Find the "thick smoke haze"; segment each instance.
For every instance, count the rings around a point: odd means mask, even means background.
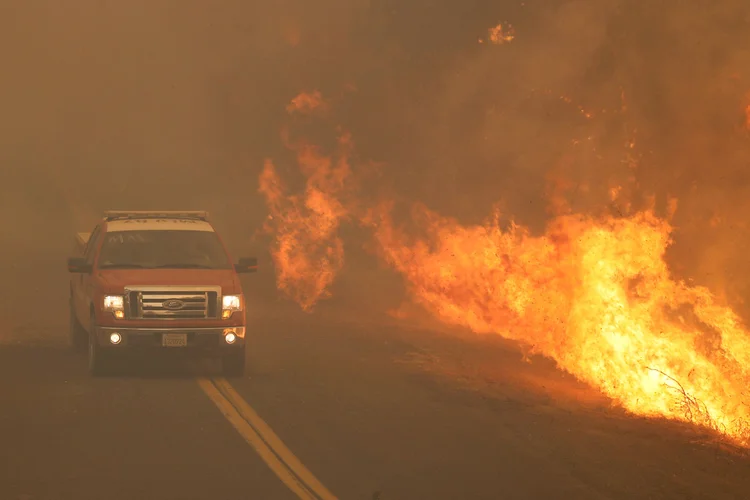
[[[648,2],[619,0],[429,2],[424,0],[228,1],[35,1],[0,7],[0,157],[2,176],[0,206],[15,217],[11,229],[3,234],[3,244],[21,254],[40,245],[68,251],[72,231],[89,229],[103,209],[209,209],[235,253],[250,250],[265,256],[264,242],[252,240],[267,214],[256,183],[265,157],[274,158],[282,170],[289,157],[279,136],[288,101],[300,91],[316,89],[336,98],[333,120],[352,132],[361,159],[383,162],[383,177],[397,192],[468,222],[479,222],[499,200],[509,216],[538,230],[549,216],[549,185],[564,177],[571,187],[565,194],[574,210],[594,211],[609,207],[608,188],[620,185],[636,206],[652,194],[663,212],[668,195],[678,198],[673,268],[738,300],[750,282],[745,259],[749,141],[744,119],[750,85],[750,5],[739,0],[709,2],[694,0]],[[486,43],[487,30],[502,22],[515,27],[516,39],[502,46]]]

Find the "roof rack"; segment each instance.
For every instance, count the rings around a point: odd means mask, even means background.
[[[104,216],[107,221],[123,219],[190,219],[208,221],[208,211],[105,211]]]

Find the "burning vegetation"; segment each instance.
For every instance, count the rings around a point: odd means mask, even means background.
[[[271,213],[266,228],[271,236],[279,289],[309,311],[327,296],[345,260],[344,224],[357,225],[370,241],[345,241],[373,249],[380,264],[399,273],[411,299],[444,323],[465,327],[479,334],[504,336],[556,361],[559,367],[598,389],[633,414],[691,422],[722,433],[743,446],[750,445],[750,413],[745,392],[750,383],[750,334],[736,304],[729,300],[725,262],[740,262],[733,274],[747,273],[732,248],[742,246],[747,193],[742,187],[750,151],[748,144],[750,74],[736,74],[747,52],[727,50],[747,38],[739,27],[708,38],[703,19],[731,21],[745,7],[728,3],[694,19],[688,7],[667,17],[651,4],[621,10],[619,2],[562,3],[553,13],[543,12],[532,44],[505,22],[488,30],[470,61],[449,63],[430,104],[439,109],[409,108],[399,115],[414,129],[408,139],[427,151],[413,166],[413,177],[421,180],[399,190],[385,185],[388,176],[362,190],[364,168],[353,158],[354,140],[340,129],[335,107],[318,92],[301,94],[289,103],[290,120],[282,135],[297,161],[298,172],[281,176],[269,159],[261,176],[261,189]],[[289,142],[290,127],[304,119],[318,119],[316,132],[326,127],[339,139],[330,147],[313,146],[319,138]],[[493,188],[500,203],[482,221],[448,211],[440,198],[450,197],[456,205],[479,206]],[[426,197],[421,185],[444,185],[452,178],[464,189]],[[291,190],[284,182],[301,176],[304,187]],[[394,168],[390,175],[402,182],[410,178]],[[695,36],[709,46],[696,53]],[[446,174],[451,163],[461,163],[458,173]],[[354,134],[355,139],[372,140],[365,134]],[[489,158],[483,171],[476,164]]]
[[[737,314],[717,300],[707,288],[691,285],[671,275],[665,257],[673,230],[669,220],[677,209],[676,199],[669,199],[661,217],[653,204],[637,211],[626,200],[614,209],[594,215],[573,212],[565,202],[565,182],[560,182],[548,192],[554,215],[539,236],[517,223],[506,222],[498,209],[482,224],[466,225],[418,203],[412,203],[407,223],[395,224],[392,210],[400,203],[386,197],[369,207],[353,203],[358,191],[349,179],[356,174],[349,163],[353,140],[342,133],[330,156],[304,142],[292,145],[305,186],[301,193],[290,193],[269,160],[259,180],[271,214],[266,228],[274,237],[273,251],[279,288],[309,312],[324,297],[344,262],[344,245],[338,233],[341,222],[350,221],[370,229],[380,261],[401,274],[412,299],[446,323],[464,326],[479,334],[500,335],[526,344],[535,352],[553,358],[561,368],[597,388],[634,414],[686,420],[721,432],[743,444],[750,444],[747,427],[750,411],[745,403],[745,391],[750,382],[750,335]],[[622,187],[611,187],[606,195],[612,202],[623,196]],[[292,103],[319,102],[319,97],[299,96]],[[625,156],[631,158],[632,141],[624,144]]]
[[[515,31],[513,27],[506,23],[500,23],[488,30],[486,41],[492,44],[501,45],[512,42],[515,37]],[[479,39],[480,43],[485,43],[485,39]]]
[[[337,232],[340,223],[348,217],[348,211],[340,199],[350,176],[348,158],[351,145],[349,136],[345,134],[338,139],[334,158],[324,155],[317,146],[304,142],[292,144],[286,136],[288,146],[295,151],[298,164],[306,179],[304,194],[291,194],[270,160],[266,160],[260,179],[260,190],[267,202],[270,212],[265,228],[276,235],[272,253],[277,272],[277,284],[278,288],[299,303],[304,310],[309,311],[317,301],[328,296],[328,289],[343,264],[344,254],[343,243]],[[326,105],[318,91],[311,93],[302,93],[293,99],[286,110],[291,114],[298,113],[307,114],[325,110]]]

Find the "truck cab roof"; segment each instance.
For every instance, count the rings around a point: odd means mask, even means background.
[[[107,221],[106,232],[125,231],[169,230],[179,230],[200,231],[215,232],[214,228],[208,221],[195,219],[183,218],[126,218]]]
[[[156,231],[177,230],[211,232],[216,232],[213,225],[208,221],[208,211],[127,211],[109,210],[104,213],[101,226],[102,231],[106,233],[128,231]],[[76,237],[78,248],[84,250],[91,236],[92,232],[77,232]]]

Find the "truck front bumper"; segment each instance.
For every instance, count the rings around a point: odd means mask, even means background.
[[[191,328],[133,328],[97,327],[95,338],[99,347],[114,351],[182,351],[221,354],[243,349],[245,344],[245,327]]]

